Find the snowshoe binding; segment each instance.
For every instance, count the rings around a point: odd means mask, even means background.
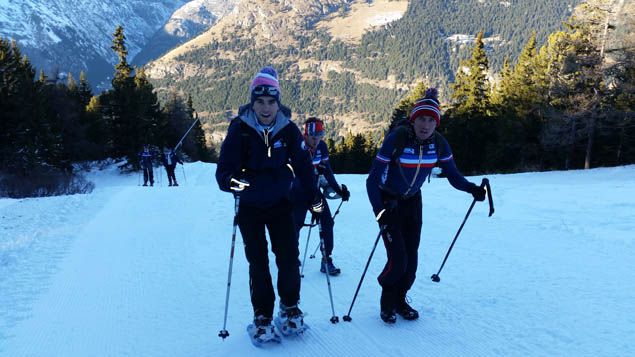
[[[254,319],[254,323],[247,325],[247,331],[253,345],[257,347],[261,347],[267,344],[272,343],[281,343],[281,338],[275,329],[271,322],[271,318],[260,315]]]
[[[287,307],[281,304],[280,309],[278,316],[274,320],[274,324],[278,329],[284,336],[301,335],[308,329],[308,325],[305,324],[303,320],[304,315],[300,309],[296,305],[289,307]]]

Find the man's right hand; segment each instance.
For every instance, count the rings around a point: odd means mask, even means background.
[[[387,226],[391,225],[395,223],[397,218],[397,206],[398,204],[396,200],[388,200],[384,202],[384,208],[377,214],[376,219],[380,226]]]
[[[243,179],[238,180],[240,179],[231,178],[230,183],[230,189],[233,191],[238,193],[243,191],[250,186],[249,182]]]

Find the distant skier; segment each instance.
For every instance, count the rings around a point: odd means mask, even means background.
[[[419,317],[418,311],[411,307],[406,299],[406,294],[414,283],[418,264],[418,251],[422,222],[422,211],[421,188],[437,161],[453,187],[472,194],[476,200],[484,201],[486,192],[483,188],[466,180],[456,168],[450,147],[445,138],[434,130],[440,125],[441,117],[436,89],[427,89],[425,97],[416,101],[407,121],[390,131],[386,136],[372,166],[366,182],[368,195],[379,225],[385,228],[382,236],[387,254],[387,261],[378,281],[382,288],[380,303],[381,309],[380,318],[387,323],[396,323],[396,313],[408,320],[413,320]]]
[[[254,314],[254,324],[249,326],[250,336],[255,343],[260,343],[279,340],[278,333],[272,324],[275,297],[269,265],[265,226],[269,233],[271,248],[275,255],[278,269],[277,287],[280,298],[280,309],[276,324],[285,333],[302,332],[304,327],[303,313],[298,306],[300,298],[300,280],[298,239],[294,228],[290,195],[291,184],[295,173],[305,187],[314,187],[308,194],[314,198],[311,209],[314,214],[321,212],[323,205],[322,200],[318,194],[309,155],[300,146],[302,140],[300,130],[290,119],[291,111],[280,103],[280,88],[276,71],[270,67],[265,67],[255,75],[249,88],[251,97],[250,103],[240,108],[237,117],[232,120],[221,148],[216,174],[216,179],[221,190],[240,195],[238,222],[243,239],[246,257],[249,263],[250,291]]]
[[[179,158],[173,149],[168,147],[164,149],[164,152],[161,158],[162,163],[166,170],[169,182],[169,186],[178,186],[175,174],[175,168],[177,163],[183,165],[183,161]]]
[[[310,153],[314,167],[314,172],[321,186],[326,190],[332,190],[336,194],[341,197],[343,201],[348,201],[350,194],[345,185],[340,186],[337,182],[329,163],[329,157],[327,145],[322,139],[325,133],[323,120],[315,117],[311,117],[304,123],[304,139],[302,143],[302,148]],[[333,264],[332,253],[334,245],[333,232],[334,220],[332,219],[331,212],[326,200],[325,201],[324,209],[319,217],[322,228],[321,237],[324,241],[326,259],[323,258],[320,269],[323,274],[327,272],[331,275],[338,275],[342,271]],[[306,214],[309,209],[313,197],[306,197],[305,193],[306,189],[302,187],[299,180],[295,180],[292,192],[296,230],[299,233],[303,225]]]
[[[147,186],[148,181],[150,182],[150,186],[153,186],[154,182],[153,169],[153,163],[156,156],[155,151],[151,150],[150,146],[146,144],[143,149],[143,151],[139,153],[139,157],[141,168],[143,171],[143,175],[144,181],[143,186]]]

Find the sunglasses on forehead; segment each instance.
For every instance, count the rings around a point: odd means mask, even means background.
[[[258,96],[276,96],[279,94],[279,90],[276,88],[270,86],[266,86],[260,85],[253,88],[252,93]]]

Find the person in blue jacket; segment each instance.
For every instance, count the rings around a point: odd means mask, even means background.
[[[321,187],[325,189],[331,189],[345,201],[349,201],[350,193],[345,185],[339,185],[334,175],[329,163],[329,155],[327,145],[322,139],[325,134],[323,121],[316,117],[309,117],[304,125],[304,139],[302,143],[302,148],[310,153],[314,169],[314,173]],[[331,215],[331,211],[325,199],[324,209],[319,216],[320,223],[322,227],[320,234],[324,242],[325,256],[322,260],[320,271],[332,275],[337,275],[342,271],[333,264],[332,253],[334,245],[333,234],[334,221]],[[310,206],[312,197],[306,197],[304,190],[301,186],[300,182],[296,179],[293,186],[293,193],[294,219],[298,236],[301,229],[304,225],[304,220],[307,212]],[[325,196],[320,192],[321,198]]]
[[[168,147],[164,149],[164,152],[161,158],[162,163],[166,170],[167,175],[169,182],[169,186],[178,186],[175,174],[175,168],[177,163],[183,165],[183,161],[178,157],[173,149]]]
[[[143,171],[143,177],[144,181],[143,186],[147,186],[148,181],[150,182],[150,186],[153,186],[154,182],[153,169],[153,162],[156,156],[155,151],[151,150],[150,146],[147,144],[143,146],[143,151],[138,154],[140,162],[141,167]]]
[[[387,255],[387,261],[383,270],[377,279],[382,289],[380,301],[381,310],[380,317],[385,323],[396,323],[396,313],[408,320],[413,320],[419,317],[418,311],[411,307],[406,299],[406,294],[415,281],[418,259],[418,251],[422,222],[422,210],[421,187],[430,174],[433,167],[438,163],[452,186],[456,189],[470,193],[479,201],[485,200],[485,189],[466,180],[457,169],[449,144],[435,129],[440,125],[441,116],[436,89],[432,88],[427,90],[424,98],[416,101],[407,121],[387,134],[373,163],[366,183],[367,191],[374,213],[382,231],[382,236]]]
[[[309,195],[314,198],[311,208],[312,214],[319,214],[323,206],[322,200],[317,193],[316,183],[309,155],[301,146],[302,137],[299,128],[290,120],[291,111],[280,103],[280,88],[276,71],[270,67],[265,67],[256,74],[250,86],[251,102],[240,108],[237,117],[232,120],[221,148],[216,174],[216,180],[221,190],[239,195],[238,223],[244,243],[245,255],[249,264],[250,290],[254,314],[254,324],[257,328],[255,338],[261,341],[273,339],[276,334],[272,321],[275,297],[269,266],[267,241],[265,234],[265,226],[269,233],[271,248],[276,257],[276,264],[278,269],[277,288],[280,299],[279,315],[289,332],[304,328],[303,314],[298,305],[300,297],[299,243],[294,227],[290,197],[291,186],[295,174],[305,187],[310,188]]]

